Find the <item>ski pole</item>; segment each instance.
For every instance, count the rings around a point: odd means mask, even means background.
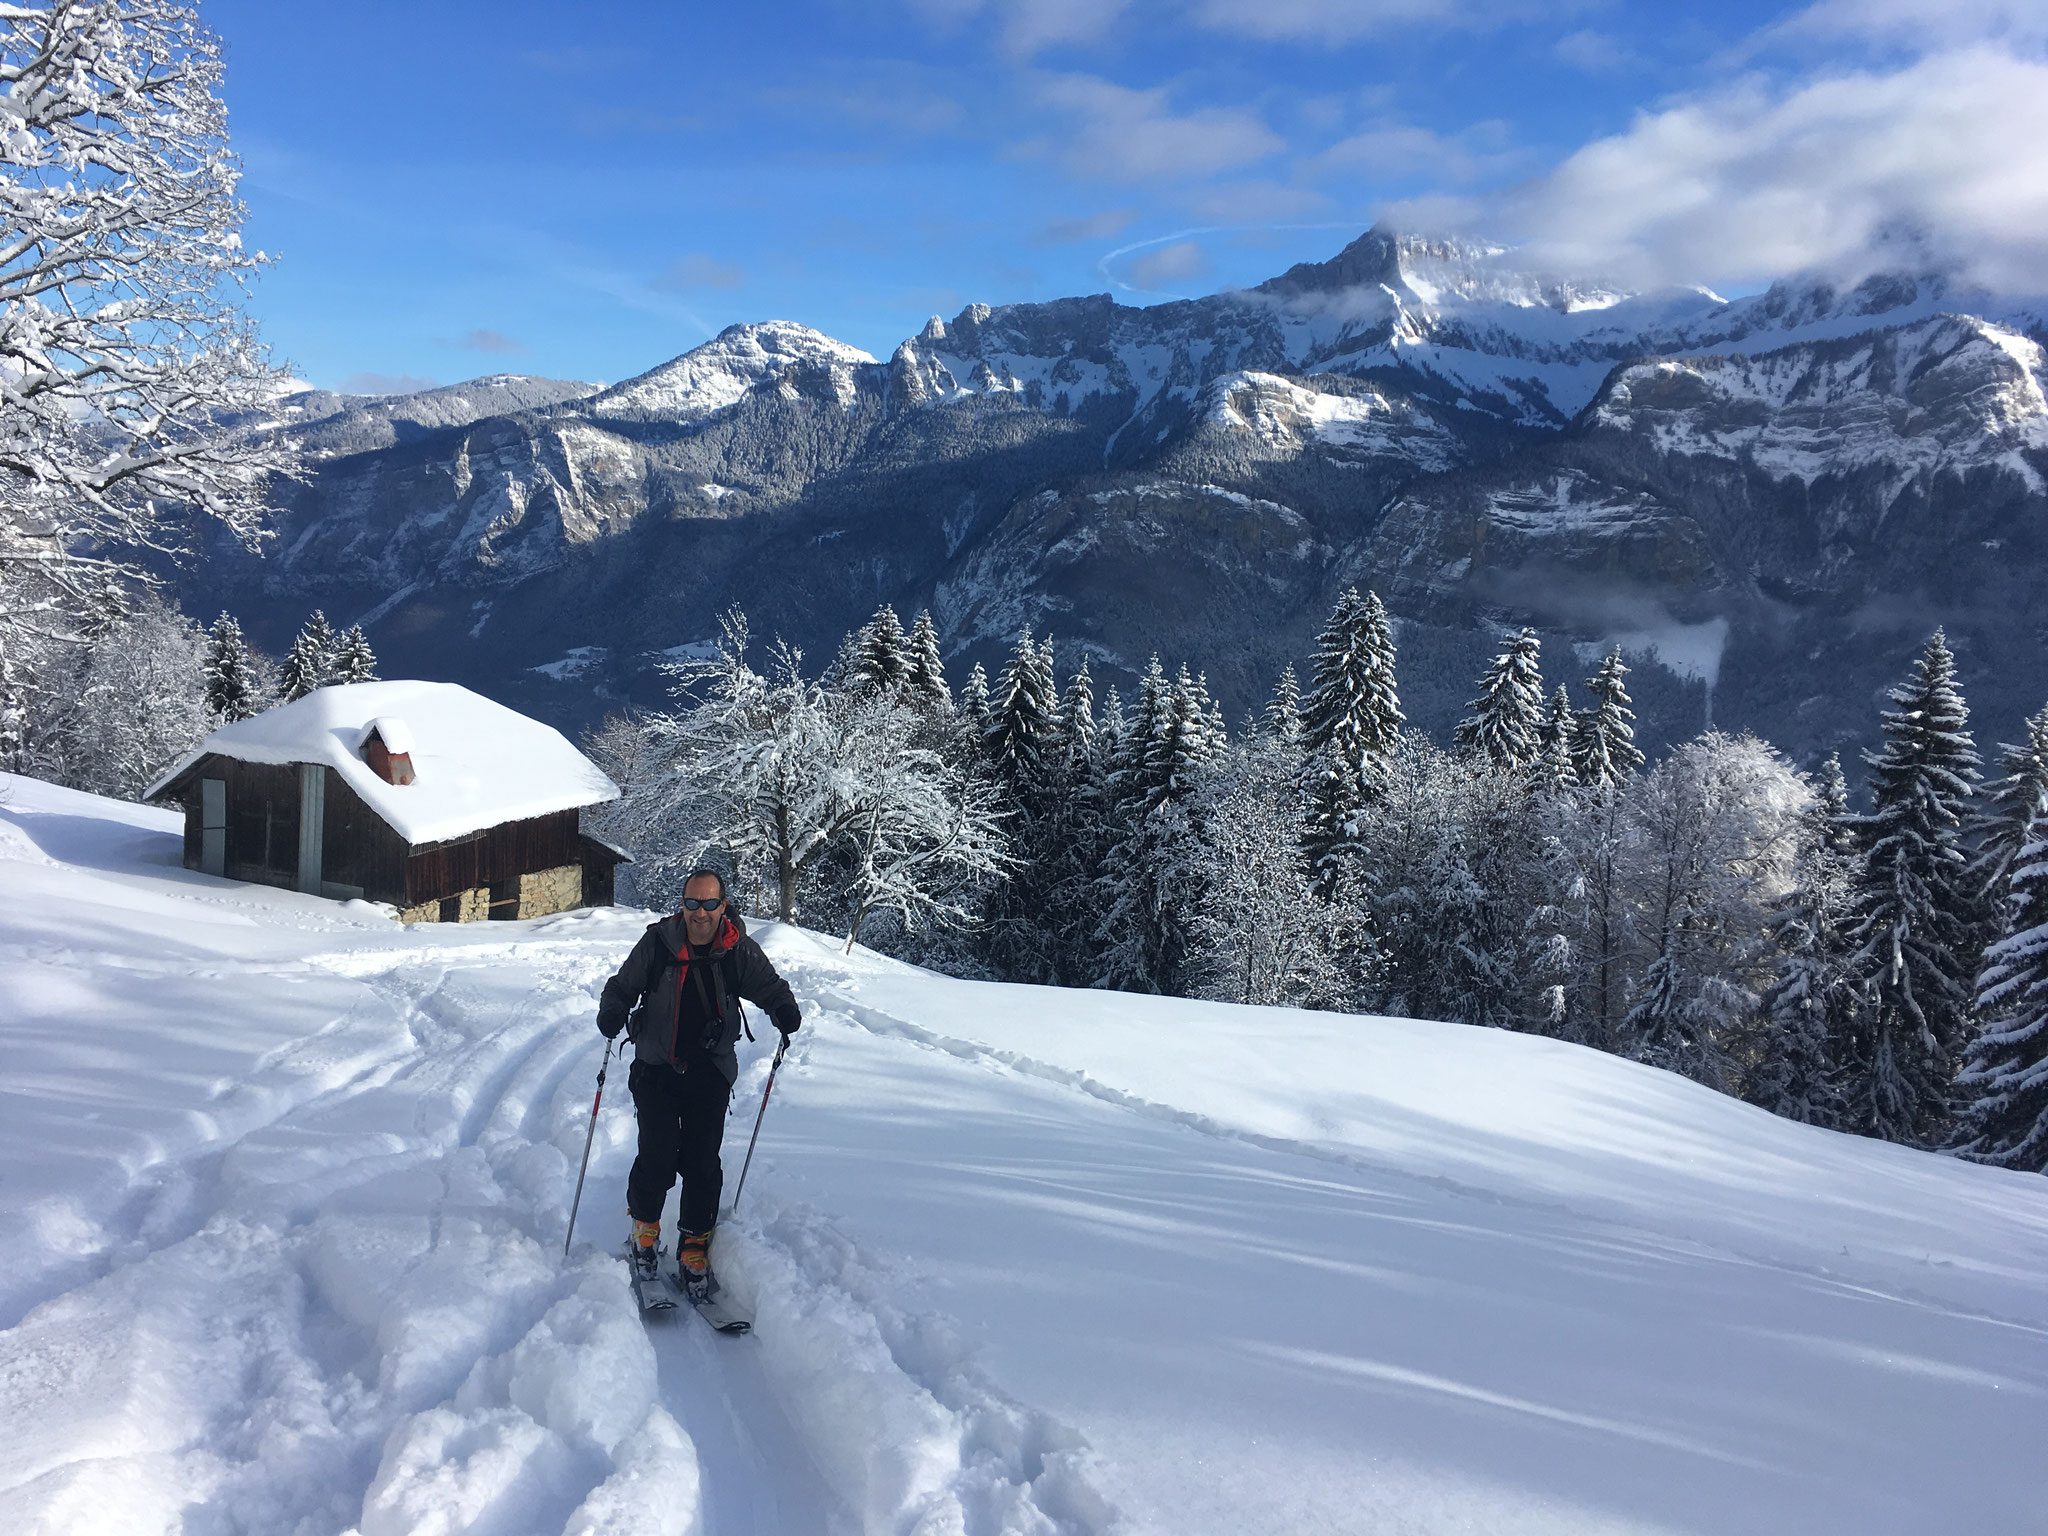
[[[730,1210],[736,1213],[765,1111],[789,1038],[787,1034],[781,1034],[764,1090],[763,1098],[756,1119],[741,1174]]]
[[[598,1077],[584,1153],[564,1246],[564,1259],[568,1257],[575,1222],[585,1181],[598,1113],[614,1042],[608,1039],[604,1058]]]

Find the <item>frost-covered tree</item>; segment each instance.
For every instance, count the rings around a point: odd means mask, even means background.
[[[1843,1108],[1833,1048],[1845,1029],[1850,998],[1846,965],[1849,957],[1844,932],[1854,868],[1846,787],[1838,758],[1830,757],[1814,779],[1814,801],[1800,824],[1801,843],[1792,889],[1775,904],[1769,928],[1777,956],[1772,982],[1762,998],[1744,1093],[1750,1102],[1784,1117],[1830,1128],[1840,1128]]]
[[[1625,886],[1627,841],[1630,831],[1619,786],[1595,783],[1539,802],[1549,896],[1537,914],[1538,982],[1543,988],[1538,1024],[1542,1032],[1604,1050],[1617,1046],[1628,997],[1629,961],[1636,915]]]
[[[2048,791],[2037,797],[2032,820],[2036,832],[2009,862],[2002,937],[1989,948],[1978,984],[1977,1005],[1984,1019],[1981,1031],[1970,1043],[1955,1085],[1961,1103],[1953,1148],[1965,1158],[2023,1171],[2048,1172],[2048,834]]]
[[[239,721],[260,712],[266,703],[259,689],[258,675],[238,621],[224,610],[212,626],[202,668],[204,699],[210,714],[225,722]]]
[[[158,596],[144,591],[130,612],[107,623],[84,651],[67,648],[61,673],[44,679],[50,695],[42,708],[30,771],[82,790],[125,799],[137,799],[156,777],[191,750],[213,729],[217,718],[208,706],[205,676],[206,634]]]
[[[1263,731],[1254,741],[1232,745],[1203,778],[1196,823],[1200,829],[1200,895],[1192,925],[1189,976],[1195,994],[1230,1002],[1340,1009],[1355,999],[1346,955],[1348,935],[1361,918],[1343,899],[1328,903],[1313,896],[1301,851],[1298,744]]]
[[[126,575],[128,552],[166,548],[169,513],[213,522],[252,547],[261,537],[271,476],[292,471],[292,459],[275,434],[248,429],[280,384],[240,309],[243,281],[267,258],[242,246],[237,166],[220,97],[221,46],[189,7],[160,0],[49,0],[0,6],[0,377],[0,631],[77,641],[79,616],[109,579]]]
[[[302,626],[282,664],[279,679],[279,693],[284,702],[295,702],[332,681],[334,661],[334,637],[324,611],[316,610]]]
[[[982,880],[1000,877],[1014,866],[1004,826],[1007,814],[992,786],[974,779],[935,751],[914,744],[919,718],[902,700],[885,698],[849,706],[866,717],[854,738],[875,754],[863,767],[866,790],[846,828],[845,844],[852,868],[846,902],[851,909],[845,948],[849,954],[871,916],[888,911],[913,935],[924,923],[959,929],[975,920],[972,894]]]
[[[947,682],[936,630],[928,610],[922,610],[915,621],[905,644],[907,696],[914,706],[933,718],[938,719],[950,716],[953,706],[952,694]]]
[[[1777,753],[1756,738],[1710,732],[1679,747],[1652,771],[1630,781],[1625,790],[1624,881],[1633,909],[1636,983],[1619,1041],[1628,1055],[1728,1092],[1735,1079],[1736,1049],[1773,970],[1767,929],[1771,908],[1791,890],[1812,792]]]
[[[1524,1004],[1521,964],[1530,895],[1526,863],[1534,860],[1533,843],[1513,830],[1526,817],[1520,783],[1475,756],[1448,754],[1418,734],[1403,735],[1385,768],[1383,792],[1359,814],[1355,858],[1367,888],[1372,936],[1383,963],[1382,1000],[1389,1011],[1495,1026],[1517,1023]]]
[[[376,680],[376,657],[360,625],[353,625],[339,636],[335,643],[328,681],[337,684],[352,684]]]
[[[1545,704],[1540,666],[1540,642],[1534,631],[1524,628],[1493,661],[1481,679],[1479,694],[1471,703],[1472,714],[1457,727],[1456,740],[1459,746],[1482,753],[1495,767],[1517,775],[1525,774],[1540,759],[1545,731]]]
[[[1623,663],[1618,645],[1603,661],[1595,676],[1585,683],[1594,700],[1593,707],[1575,717],[1572,752],[1574,772],[1582,785],[1618,785],[1642,767],[1645,758],[1634,742],[1634,713],[1624,680],[1630,669]]]
[[[1842,1054],[1850,1129],[1911,1145],[1936,1145],[1949,1129],[1951,1080],[1969,1036],[1974,976],[1970,959],[1973,911],[1960,828],[1978,777],[1978,762],[1945,636],[1938,629],[1927,643],[1906,682],[1889,693],[1896,708],[1883,713],[1884,747],[1864,760],[1870,765],[1873,811],[1860,824],[1861,857],[1848,929],[1854,1002]]]
[[[998,814],[963,773],[925,743],[922,717],[901,700],[863,688],[837,692],[803,676],[801,652],[778,644],[765,676],[748,662],[749,631],[743,614],[726,615],[716,656],[669,669],[681,710],[640,721],[646,739],[631,816],[642,826],[663,828],[688,846],[690,858],[709,845],[729,849],[740,861],[761,868],[781,920],[796,921],[805,882],[829,865],[843,883],[834,894],[856,930],[875,911],[892,910],[909,926],[927,919],[954,921],[964,909],[946,883],[963,871],[994,875],[1005,859]]]

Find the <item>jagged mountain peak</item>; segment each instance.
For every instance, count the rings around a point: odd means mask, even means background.
[[[730,325],[709,341],[641,375],[606,390],[591,402],[594,414],[649,413],[685,420],[706,416],[731,405],[753,387],[794,367],[851,367],[876,364],[872,355],[807,326],[783,319]]]
[[[1550,309],[1565,313],[1606,309],[1635,295],[1610,283],[1556,277],[1525,269],[1512,248],[1496,242],[1405,233],[1374,226],[1326,262],[1298,264],[1287,272],[1248,291],[1296,306],[1343,298],[1361,290],[1381,290],[1405,302],[1433,306],[1479,303]]]

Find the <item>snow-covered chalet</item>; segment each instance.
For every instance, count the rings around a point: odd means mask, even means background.
[[[580,829],[581,809],[617,798],[618,788],[558,731],[457,685],[410,680],[330,686],[218,730],[148,789],[147,798],[178,801],[185,811],[185,866],[206,873],[341,899],[362,898],[394,905],[404,922],[530,917],[612,901],[613,872],[625,855]]]

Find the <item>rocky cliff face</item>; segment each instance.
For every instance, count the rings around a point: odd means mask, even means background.
[[[741,326],[639,378],[608,388],[504,378],[378,403],[305,396],[284,403],[311,467],[271,556],[259,565],[222,551],[186,578],[193,605],[236,605],[280,631],[317,601],[341,619],[365,618],[391,668],[473,681],[569,724],[659,689],[649,658],[708,636],[728,603],[820,654],[879,602],[932,607],[955,658],[992,660],[1027,623],[1114,677],[1142,667],[1151,649],[1205,667],[1230,709],[1255,706],[1284,660],[1301,657],[1336,591],[1353,581],[1378,587],[1399,619],[1411,713],[1447,729],[1500,629],[1533,622],[1546,634],[1546,672],[1576,686],[1594,652],[1617,640],[1633,650],[1652,737],[1749,724],[1805,756],[1868,737],[1875,694],[1934,623],[1946,623],[1994,735],[2048,696],[2041,525],[2048,512],[2048,361],[2039,309],[1912,278],[1793,283],[1732,303],[1699,289],[1633,296],[1514,270],[1504,251],[1370,233],[1328,262],[1301,266],[1253,290],[1136,310],[1100,297],[965,311],[906,340],[886,363],[796,324]]]

